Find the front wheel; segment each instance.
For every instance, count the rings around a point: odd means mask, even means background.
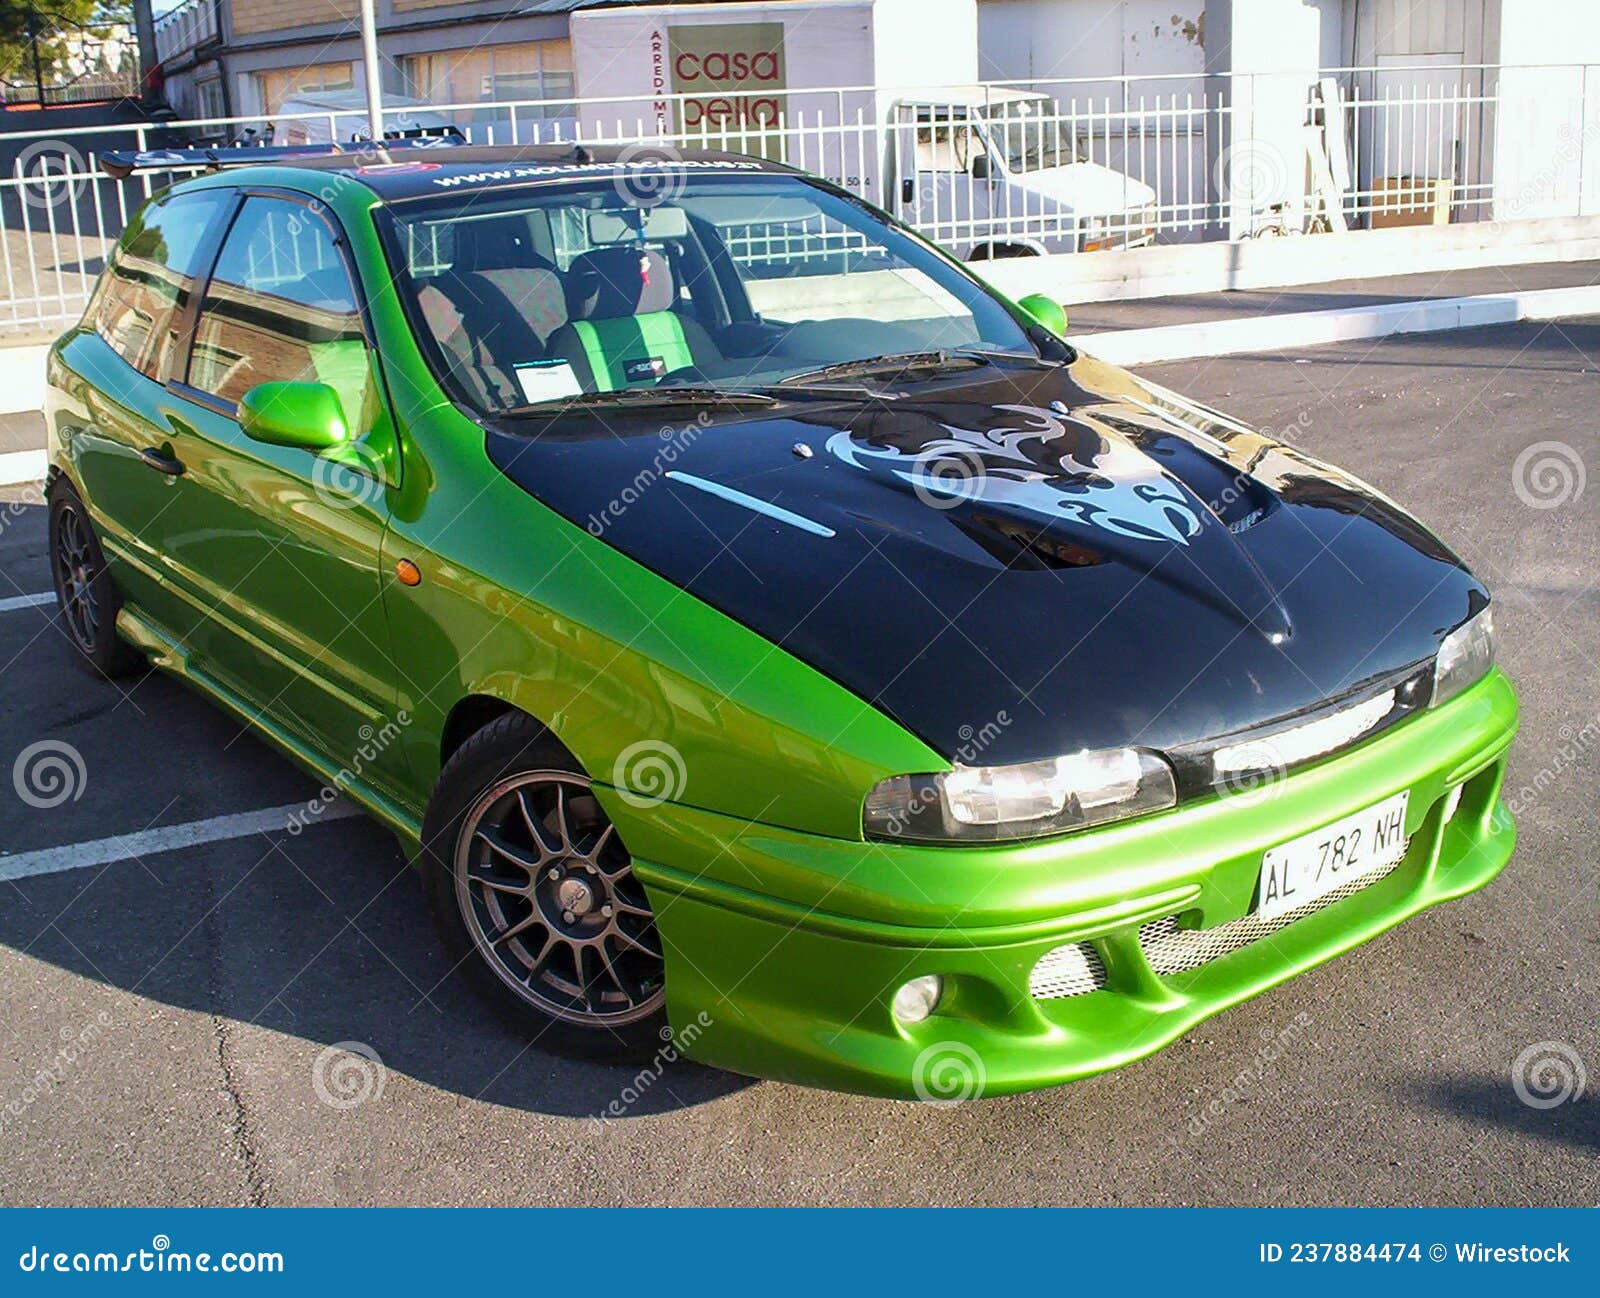
[[[667,1036],[663,958],[654,918],[618,833],[593,794],[589,778],[536,721],[513,712],[479,730],[448,760],[424,818],[422,861],[432,905],[452,960],[505,1017],[543,1046],[582,1057],[608,1061],[649,1057]]]

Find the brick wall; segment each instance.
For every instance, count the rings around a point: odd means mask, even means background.
[[[354,20],[359,17],[359,0],[233,0],[231,7],[232,29],[236,36],[293,29]]]

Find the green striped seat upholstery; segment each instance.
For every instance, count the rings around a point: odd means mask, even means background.
[[[584,253],[573,262],[568,278],[569,323],[550,338],[550,354],[568,360],[585,390],[604,391],[651,384],[674,370],[716,359],[719,353],[699,322],[673,309],[677,301],[671,270],[666,258],[656,251],[617,247]]]

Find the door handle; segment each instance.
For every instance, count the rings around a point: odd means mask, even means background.
[[[910,204],[915,197],[916,190],[914,178],[907,177],[901,181],[901,204]]]
[[[171,477],[181,476],[185,471],[185,467],[179,459],[169,453],[151,448],[142,448],[139,452],[139,457],[144,464],[158,472]]]

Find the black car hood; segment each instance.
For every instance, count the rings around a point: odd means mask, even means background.
[[[638,562],[756,631],[878,707],[947,758],[987,766],[1128,743],[1171,751],[1304,712],[1424,663],[1446,633],[1488,601],[1482,587],[1435,537],[1372,488],[1277,441],[1087,357],[1065,367],[992,366],[924,383],[897,399],[807,400],[662,428],[662,413],[505,420],[487,433],[490,458],[531,494]]]

